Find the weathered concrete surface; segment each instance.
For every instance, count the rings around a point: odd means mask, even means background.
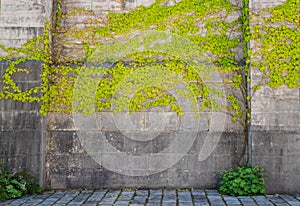
[[[66,15],[61,18],[61,24],[59,32],[60,36],[54,38],[54,42],[57,48],[55,54],[61,57],[65,57],[67,60],[70,59],[82,60],[82,58],[85,54],[83,47],[84,43],[89,43],[90,40],[92,43],[99,42],[105,42],[105,39],[97,39],[97,35],[93,38],[85,38],[87,39],[78,38],[68,31],[79,29],[83,29],[90,26],[97,27],[103,27],[106,23],[108,13],[113,12],[128,12],[139,6],[149,6],[156,2],[153,0],[128,0],[122,1],[100,0],[87,0],[89,1],[79,0],[75,1],[69,0],[64,0],[62,3],[62,12],[65,14],[73,14],[71,15]],[[232,22],[238,19],[240,15],[239,10],[225,15],[223,11],[209,16],[211,18],[216,17],[228,22]],[[241,38],[242,35],[239,29],[239,26],[234,26],[228,31],[230,40],[232,38]],[[235,48],[236,57],[239,61],[243,56],[242,41],[236,50]],[[200,35],[206,35],[207,32],[204,26],[206,25],[204,20],[197,25],[200,29]],[[179,0],[165,0],[162,5],[166,6],[170,6],[181,1]],[[241,5],[241,1],[230,0],[233,5]],[[89,12],[73,12],[77,10],[84,9]]]
[[[137,177],[130,177],[110,171],[101,166],[89,156],[88,151],[81,145],[80,138],[76,132],[79,128],[74,127],[72,116],[61,114],[49,114],[47,118],[47,140],[46,187],[58,189],[87,187],[90,188],[100,188],[107,187],[111,188],[130,187],[195,187],[208,188],[217,187],[219,172],[223,171],[237,165],[242,153],[244,142],[241,128],[227,118],[223,134],[223,129],[215,131],[215,134],[221,134],[221,139],[218,145],[212,154],[202,162],[198,161],[198,155],[208,133],[210,120],[205,115],[201,122],[199,131],[194,131],[197,136],[193,146],[179,162],[165,171],[152,175]],[[63,56],[72,59],[79,59],[83,56],[82,43],[79,39],[71,38],[67,32],[73,29],[83,29],[88,26],[103,26],[100,21],[90,21],[101,19],[100,17],[106,18],[107,13],[112,11],[125,12],[140,5],[148,6],[156,1],[151,0],[115,1],[104,0],[106,1],[93,0],[85,1],[81,0],[77,1],[65,0],[62,3],[63,13],[67,14],[71,13],[74,9],[83,8],[93,13],[79,12],[75,15],[66,16],[62,18],[61,24],[62,34],[54,40],[55,44],[60,48],[56,50]],[[150,141],[135,141],[125,136],[130,134],[126,131],[119,128],[129,128],[124,125],[116,125],[111,112],[102,112],[97,119],[99,127],[95,130],[91,131],[95,136],[97,132],[102,132],[108,142],[120,152],[125,152],[139,156],[146,154],[156,154],[168,147],[173,140],[178,130],[177,126],[182,121],[176,115],[166,112],[164,112],[170,119],[163,131],[153,130],[156,138]],[[135,135],[136,139],[144,135],[143,130],[149,131],[148,126],[161,119],[149,120],[146,113],[138,115],[133,115],[133,122],[138,129],[131,132],[142,135]],[[232,22],[238,18],[240,14],[237,11],[232,14],[225,17],[228,22]],[[243,57],[242,48],[236,50],[238,60]],[[236,37],[241,39],[241,32],[232,32],[231,38]],[[122,164],[123,162],[112,161],[112,165]],[[166,5],[171,4],[176,1],[166,1]],[[129,122],[130,120],[123,119],[123,123]],[[85,128],[90,128],[91,125],[87,124]],[[205,36],[205,29],[201,30]],[[224,124],[220,120],[219,125]],[[146,163],[141,161],[141,165]],[[138,120],[139,115],[142,119]]]
[[[0,43],[8,47],[18,47],[23,44],[27,42],[28,40],[41,35],[44,27],[45,21],[50,15],[52,11],[52,0],[29,0],[25,1],[19,0],[0,0]]]
[[[121,175],[111,172],[101,166],[90,157],[82,147],[76,133],[76,129],[72,123],[72,116],[57,114],[49,114],[48,119],[48,134],[47,138],[48,152],[46,179],[46,185],[51,188],[82,187],[111,187],[116,188],[124,186],[131,187],[137,186],[160,187],[166,186],[173,187],[191,186],[204,188],[218,186],[217,173],[227,169],[237,164],[243,145],[242,138],[240,133],[241,129],[228,120],[226,124],[225,132],[214,153],[204,162],[197,162],[197,154],[203,143],[205,135],[205,129],[199,133],[193,147],[184,159],[166,171],[150,176],[134,178]],[[254,164],[265,168],[267,191],[272,192],[284,191],[289,192],[297,192],[299,165],[298,157],[299,147],[293,147],[293,153],[283,152],[288,150],[298,140],[299,128],[299,98],[298,89],[292,90],[285,88],[275,90],[264,88],[252,99],[253,147],[253,158]],[[110,113],[102,113],[99,123],[101,129],[113,146],[122,151],[137,152],[143,151],[148,153],[157,152],[169,144],[172,138],[166,133],[160,138],[147,144],[134,143],[125,138],[114,124]],[[91,10],[98,16],[104,16],[111,11],[123,11],[137,6],[137,1],[126,3],[106,1],[102,2],[96,1],[64,1],[63,10],[67,13],[78,7]],[[83,28],[89,24],[84,21],[90,17],[80,13],[78,15],[64,19],[61,25],[65,28]],[[62,47],[62,54],[74,58],[81,55],[80,43],[73,44],[74,39],[68,39]],[[264,8],[273,7],[285,1],[250,1],[250,8],[254,11]],[[274,134],[282,137],[280,149],[274,149],[273,138]],[[173,124],[169,124],[169,129],[177,125],[177,120],[173,118]],[[151,4],[151,1],[139,1],[140,4]],[[266,147],[270,148],[267,153],[262,153]],[[237,57],[242,56],[241,52],[237,50]],[[202,127],[207,128],[206,124],[202,122]],[[222,148],[222,155],[218,154]],[[284,173],[288,171],[288,178]],[[289,179],[289,184],[284,183]],[[277,181],[278,176],[281,180]]]
[[[41,183],[45,182],[45,187],[54,189],[75,188],[98,188],[109,187],[113,188],[128,187],[186,187],[215,188],[218,184],[219,172],[223,171],[236,165],[242,153],[243,143],[241,128],[228,120],[220,141],[211,155],[204,161],[198,161],[198,154],[208,130],[208,120],[201,122],[201,128],[193,145],[184,158],[165,171],[152,175],[141,177],[130,177],[109,171],[92,159],[81,145],[71,116],[62,114],[49,114],[47,118],[47,129],[44,125],[44,119],[37,113],[39,104],[19,103],[1,100],[0,109],[0,140],[1,144],[0,151],[3,160],[10,162],[13,170],[21,169],[26,167],[39,177]],[[300,153],[300,119],[299,88],[292,90],[286,88],[272,89],[265,87],[252,98],[253,163],[265,169],[267,192],[272,193],[299,193]],[[14,0],[16,1],[0,0],[0,43],[8,46],[17,47],[28,40],[43,33],[44,20],[51,12],[52,0],[28,1]],[[114,124],[111,117],[111,113],[103,113],[99,119],[101,130],[112,145],[121,151],[125,151],[137,155],[159,152],[168,145],[172,139],[172,132],[180,120],[172,117],[166,130],[154,140],[146,142],[134,142],[123,135]],[[107,0],[99,0],[79,1],[63,0],[63,10],[68,13],[73,9],[79,7],[91,10],[99,17],[104,17],[110,11],[125,11],[140,5],[151,5],[153,0],[136,0],[125,3]],[[33,71],[27,75],[19,74],[13,76],[19,85],[25,89],[39,83],[40,66],[34,63],[26,65]],[[83,28],[88,25],[89,16],[80,14],[62,20],[62,27],[67,28],[72,27]],[[74,44],[74,39],[69,39],[62,46],[62,54],[71,57],[81,56],[82,48],[80,42]],[[254,11],[275,6],[286,1],[264,0],[266,1],[250,0],[250,10]],[[7,65],[1,63],[0,75],[2,75]],[[141,126],[145,127],[147,123],[147,118],[145,118]],[[242,56],[242,51],[236,51],[238,58]],[[241,1],[230,1],[239,5]],[[252,76],[255,76],[255,71],[252,67]],[[47,150],[43,151],[46,143]],[[4,87],[1,80],[0,87]]]
[[[134,187],[160,188],[165,187],[175,188],[184,187],[213,188],[217,186],[218,182],[219,173],[237,164],[242,154],[244,140],[240,131],[224,132],[217,146],[209,157],[203,161],[198,161],[198,154],[203,146],[208,130],[199,131],[192,147],[179,162],[165,171],[156,174],[137,177],[131,177],[113,172],[106,169],[91,158],[81,143],[73,123],[71,116],[58,114],[48,114],[47,142],[46,187],[55,189],[74,188],[111,188]],[[111,126],[92,132],[96,134],[102,132],[108,142],[120,151],[127,152],[138,156],[144,154],[153,154],[158,153],[169,146],[174,140],[175,130],[171,131],[166,130],[157,135],[155,139],[147,141],[134,141],[126,136],[122,131],[118,131],[112,120]],[[111,162],[111,164],[119,164],[122,162]]]
[[[69,14],[76,10],[80,9],[84,9],[92,13],[87,14],[84,12],[78,12],[73,15],[65,16],[61,19],[61,24],[59,33],[64,35],[60,36],[54,37],[55,51],[55,55],[61,56],[67,59],[69,58],[78,60],[81,60],[84,55],[85,57],[85,52],[83,48],[83,39],[76,39],[67,32],[76,29],[83,29],[89,26],[104,26],[108,13],[113,11],[120,12],[127,12],[138,6],[145,5],[143,6],[148,6],[154,3],[156,0],[137,0],[123,1],[101,0],[79,0],[75,1],[69,0],[62,0],[62,12],[65,14]]]
[[[253,145],[253,163],[265,168],[266,186],[268,192],[274,193],[278,193],[282,192],[287,193],[294,193],[299,192],[300,178],[299,174],[300,170],[300,115],[299,92],[299,88],[291,90],[283,87],[278,89],[272,89],[264,87],[257,95],[252,102],[253,107],[252,111]]]
[[[252,131],[253,141],[253,163],[265,169],[266,188],[269,193],[278,193],[282,192],[287,193],[295,193],[300,192],[300,160],[300,88],[290,89],[285,86],[275,89],[263,85],[263,88],[256,92],[252,99]],[[256,12],[264,8],[268,8],[276,6],[285,2],[285,0],[275,1],[273,0],[263,1],[250,0],[250,11]],[[256,84],[261,77],[256,68],[252,68],[251,72],[252,80],[253,80],[252,84]],[[250,49],[257,50],[255,43],[253,40],[250,44]],[[250,22],[251,24],[255,24],[255,22]]]
[[[0,102],[0,161],[9,162],[9,167],[13,172],[25,169],[25,168],[29,169],[32,174],[39,178],[41,186],[43,184],[45,146],[44,144],[45,138],[45,118],[39,114],[39,103],[19,102],[15,102],[11,100],[6,100],[2,99]],[[29,74],[21,73],[23,74],[17,73],[12,76],[20,89],[25,90],[40,84],[41,62],[28,62],[19,65],[20,68],[24,68],[28,70]],[[5,62],[0,62],[0,70],[1,76],[9,64]],[[3,87],[2,79],[0,79],[0,87]]]
[[[39,103],[17,102],[9,100],[0,100],[0,159],[10,163],[11,170],[15,171],[27,168],[34,175],[39,179],[40,185],[44,184],[45,133],[45,119],[39,113]],[[42,35],[46,19],[49,18],[52,11],[52,0],[0,0],[0,44],[9,47],[18,47],[35,37]],[[37,62],[28,62],[19,66],[26,69],[30,72],[28,74],[18,73],[13,75],[13,79],[23,91],[35,86],[40,85],[41,81],[40,75],[42,71],[41,63]],[[8,64],[4,62],[0,62],[0,90],[3,90],[2,76]],[[5,54],[0,48],[0,56]]]

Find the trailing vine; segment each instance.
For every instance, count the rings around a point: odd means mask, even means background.
[[[8,55],[0,57],[0,61],[5,61],[8,65],[5,72],[2,76],[2,81],[4,85],[3,89],[0,93],[0,99],[11,99],[15,101],[26,102],[40,102],[43,98],[41,94],[45,94],[48,87],[47,83],[48,81],[48,77],[46,73],[51,63],[50,46],[50,42],[48,32],[45,28],[43,35],[35,38],[29,41],[20,48],[7,48],[1,45],[0,44],[0,48]],[[30,73],[27,69],[22,68],[21,69],[19,65],[24,62],[28,62],[29,61],[41,61],[45,72],[41,76],[43,82],[41,86],[36,86],[26,90],[21,90],[19,86],[13,79],[13,75],[16,73]],[[49,26],[48,22],[45,27]]]
[[[196,45],[201,45],[201,49],[206,51],[221,72],[226,73],[235,70],[240,70],[233,49],[237,48],[240,42],[239,36],[233,37],[232,34],[240,32],[240,19],[236,18],[232,20],[228,20],[232,13],[241,10],[237,6],[233,6],[229,2],[218,0],[212,1],[184,0],[172,6],[164,6],[164,1],[160,0],[148,7],[141,6],[127,13],[121,13],[113,12],[109,13],[107,19],[100,18],[92,12],[80,9],[70,11],[62,16],[66,18],[88,14],[93,17],[87,20],[86,24],[90,23],[92,18],[94,24],[106,24],[103,26],[88,26],[83,30],[73,26],[69,26],[68,31],[63,27],[64,36],[70,39],[76,39],[76,42],[81,42],[85,51],[85,57],[77,58],[75,63],[78,65],[88,59],[93,52],[94,48],[106,42],[112,42],[119,35],[129,34],[135,31],[145,30],[168,31],[175,35],[179,35],[191,41]],[[193,68],[186,67],[184,62],[180,62],[177,58],[165,56],[165,59],[158,59],[157,56],[162,54],[147,53],[144,57],[140,54],[134,54],[129,57],[125,57],[125,61],[118,62],[115,68],[106,71],[106,77],[102,81],[98,91],[97,97],[105,101],[97,101],[97,107],[100,111],[110,109],[111,103],[108,99],[112,97],[115,87],[123,77],[146,65],[156,65],[164,62],[168,62],[168,68],[180,74],[187,69],[188,81],[193,82],[199,82],[197,73],[191,72]],[[57,80],[60,84],[54,84],[52,88],[54,92],[51,98],[51,110],[66,112],[70,106],[72,93],[73,89],[72,84],[75,80],[72,74],[76,74],[74,67],[65,65],[74,65],[74,59],[67,58],[62,51],[58,59],[63,60],[65,75],[61,75],[61,71],[57,70],[60,74],[55,76],[60,76]],[[190,88],[194,91],[195,96],[201,96],[203,103],[200,108],[212,107],[211,102],[207,94],[210,89],[202,84],[189,84]],[[144,103],[142,100],[148,99],[150,92],[153,96],[153,91],[144,92],[144,96],[136,95],[133,102],[139,103],[135,106],[129,106],[134,110],[141,110],[149,106],[150,102]],[[155,100],[152,106],[164,106],[168,103],[173,104],[172,108],[179,114],[181,110],[174,105],[174,100],[168,95],[162,95]],[[60,45],[68,45],[68,47],[76,47],[70,42],[65,42]],[[129,70],[126,58],[133,59]],[[201,29],[201,24],[206,25]],[[122,47],[117,49],[122,52]],[[236,83],[239,77],[235,77]],[[65,88],[61,94],[61,88]],[[149,56],[153,56],[152,60]]]
[[[122,12],[110,12],[105,19],[92,11],[83,9],[63,10],[62,1],[57,1],[55,8],[53,25],[46,23],[43,36],[35,38],[29,41],[20,48],[8,48],[0,46],[8,55],[0,57],[0,61],[7,61],[9,65],[2,77],[4,87],[0,94],[0,99],[11,99],[15,101],[42,102],[40,111],[44,116],[49,112],[57,112],[70,113],[72,109],[72,100],[74,85],[78,75],[82,69],[87,69],[84,64],[92,55],[97,47],[114,42],[119,36],[132,34],[138,31],[163,31],[186,38],[203,50],[224,77],[224,85],[229,85],[229,91],[223,94],[203,82],[194,68],[177,56],[149,51],[130,54],[112,63],[113,67],[105,70],[96,94],[97,101],[96,106],[98,111],[111,110],[111,100],[119,83],[127,76],[135,72],[152,66],[162,70],[166,68],[183,78],[195,97],[201,97],[200,109],[211,108],[224,110],[232,116],[232,120],[240,122],[246,135],[250,122],[251,107],[250,103],[251,99],[247,85],[251,80],[249,68],[257,68],[261,79],[251,87],[255,91],[265,84],[274,88],[286,85],[290,88],[300,87],[299,74],[300,36],[299,23],[299,0],[288,0],[283,4],[271,9],[264,9],[257,12],[249,12],[249,0],[243,0],[243,8],[233,5],[229,1],[217,0],[183,0],[171,6],[165,5],[165,0],[158,0],[149,7],[140,6],[130,11]],[[140,91],[136,92],[129,105],[130,111],[138,111],[158,106],[168,106],[182,116],[182,110],[176,103],[176,99],[165,90],[154,87],[146,87]],[[19,63],[28,61],[42,61],[43,71],[41,78],[42,85],[22,91],[13,79],[13,73],[29,71],[18,67]],[[81,15],[90,18],[83,18],[84,29],[77,25],[65,25],[68,19]],[[215,95],[226,95],[229,105],[218,105],[210,98]],[[250,41],[255,43],[256,51],[248,49]],[[235,50],[243,49],[243,57],[238,57]],[[234,18],[235,12],[241,12],[240,17]],[[115,51],[121,51],[125,48],[117,47]],[[76,49],[75,56],[69,54]],[[123,9],[126,2],[122,1]],[[48,33],[52,34],[51,41]]]
[[[255,60],[251,62],[253,67],[258,69],[258,73],[261,77],[260,81],[255,84],[254,89],[259,89],[261,86],[266,84],[271,87],[276,88],[286,84],[290,88],[295,88],[300,86],[300,74],[299,70],[300,66],[300,36],[299,23],[300,15],[298,11],[299,5],[299,0],[287,0],[286,3],[280,5],[274,8],[261,10],[258,12],[252,12],[250,17],[252,22],[254,22],[250,29],[251,29],[251,38],[255,43],[255,47],[258,47],[257,51],[249,51],[249,55]]]

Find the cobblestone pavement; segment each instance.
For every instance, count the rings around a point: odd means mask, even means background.
[[[300,194],[292,195],[278,195],[256,196],[252,197],[242,196],[237,197],[225,196],[220,195],[217,190],[169,190],[166,189],[162,190],[79,190],[57,191],[53,191],[45,192],[41,195],[33,195],[24,197],[19,199],[11,200],[4,202],[0,202],[0,206],[8,205],[17,206],[34,206],[32,205],[49,206],[77,205],[92,206],[100,205],[107,206],[123,206],[127,205],[134,206],[139,206],[143,205],[152,206],[171,206],[175,205],[184,206],[207,206],[211,205],[216,206],[235,206],[239,205],[246,206],[271,206],[275,205],[282,206],[300,206]]]

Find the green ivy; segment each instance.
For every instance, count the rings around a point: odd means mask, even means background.
[[[8,54],[5,56],[1,56],[0,61],[8,62],[8,67],[6,68],[6,72],[3,74],[2,79],[4,86],[2,91],[0,91],[0,98],[11,99],[15,101],[26,102],[40,102],[42,98],[41,98],[40,94],[44,92],[47,87],[46,83],[48,79],[45,73],[41,76],[43,82],[43,86],[37,86],[24,91],[21,90],[13,79],[13,75],[16,73],[28,73],[29,71],[19,66],[21,63],[31,61],[38,61],[43,62],[43,66],[46,70],[51,61],[50,46],[49,47],[50,41],[48,35],[48,30],[45,28],[43,36],[35,38],[29,41],[20,48],[7,48],[1,45],[0,44],[0,49],[1,49]]]
[[[119,35],[129,35],[135,31],[142,30],[170,31],[174,35],[178,35],[187,39],[197,45],[201,44],[201,49],[206,50],[219,70],[223,72],[227,72],[240,69],[235,59],[235,55],[232,50],[238,46],[240,39],[236,38],[230,38],[231,33],[240,31],[239,23],[240,19],[228,23],[225,20],[228,15],[240,9],[226,1],[216,0],[212,1],[184,0],[172,6],[165,6],[161,4],[165,1],[160,0],[148,7],[141,6],[127,13],[110,12],[106,21],[106,26],[100,27],[88,27],[84,30],[74,28],[68,31],[64,35],[82,41],[87,55],[79,61],[85,61],[89,59],[97,47],[101,46],[100,42],[104,39],[109,42]],[[98,88],[96,98],[102,100],[96,102],[97,111],[107,110],[111,109],[111,99],[115,93],[115,89],[122,79],[132,72],[136,72],[146,66],[158,66],[158,64],[164,64],[166,68],[177,74],[184,74],[183,80],[187,82],[189,88],[196,97],[201,96],[202,100],[200,105],[200,109],[211,107],[218,108],[212,97],[209,93],[217,93],[204,84],[192,67],[187,66],[188,64],[178,60],[176,57],[169,58],[169,54],[146,53],[140,54],[134,54],[124,57],[125,59],[131,59],[130,65],[125,65],[124,62],[115,62],[115,67],[107,70]],[[176,100],[164,91],[154,88],[149,88],[137,92],[132,99],[129,106],[130,110],[137,111],[145,109],[155,106],[168,106],[178,114],[182,114],[181,108],[175,104]],[[50,110],[67,112],[71,107],[71,98],[73,90],[74,81],[71,69],[65,66],[66,75],[61,75],[61,71],[57,70],[61,79],[56,79],[56,83],[50,87],[55,94],[52,98]],[[197,32],[201,33],[199,24],[205,23],[205,29],[209,34],[200,36]],[[119,45],[114,48],[115,52],[120,52],[127,48],[125,44],[123,47]],[[225,18],[212,17],[219,12],[225,12]],[[87,11],[78,10],[73,15],[79,15]],[[68,62],[73,63],[70,59],[64,59]],[[129,42],[132,44],[139,44],[139,42]],[[107,59],[108,63],[114,59]],[[60,60],[66,57],[60,56]],[[59,95],[59,99],[54,97]]]
[[[73,93],[75,83],[85,61],[90,59],[96,48],[102,45],[104,41],[109,42],[121,35],[129,35],[136,31],[167,31],[187,39],[206,52],[218,70],[229,78],[224,78],[224,85],[229,83],[232,93],[225,94],[230,104],[223,108],[231,112],[232,120],[241,122],[250,115],[250,108],[246,106],[246,113],[243,104],[251,99],[244,86],[251,80],[247,78],[249,71],[249,57],[259,59],[250,63],[262,72],[265,82],[272,87],[277,87],[284,84],[292,88],[299,86],[299,31],[297,27],[299,23],[299,15],[297,11],[300,3],[296,0],[289,0],[285,3],[272,9],[268,9],[249,15],[248,0],[243,0],[243,8],[231,5],[229,1],[217,0],[183,0],[173,6],[162,6],[163,0],[159,0],[150,6],[140,6],[129,12],[109,12],[107,19],[91,20],[82,23],[100,23],[104,26],[88,26],[84,29],[78,29],[72,26],[67,32],[61,25],[61,21],[72,16],[83,14],[96,15],[91,11],[76,9],[65,14],[62,8],[62,4],[59,0],[55,11],[56,21],[52,29],[49,23],[45,26],[44,35],[31,40],[20,48],[8,48],[1,46],[3,50],[7,52],[7,56],[0,58],[10,64],[2,78],[4,86],[3,91],[0,91],[0,98],[9,99],[25,102],[43,102],[40,111],[44,116],[47,112],[59,112],[70,113],[72,109]],[[201,98],[200,109],[210,108],[221,109],[213,99],[212,95],[224,95],[205,84],[195,69],[179,58],[168,54],[143,52],[128,55],[114,62],[114,67],[106,70],[95,95],[97,96],[96,107],[98,111],[111,109],[111,98],[115,95],[114,90],[124,77],[133,72],[141,70],[145,67],[161,67],[178,75],[182,75],[182,80],[186,82],[193,95]],[[156,106],[168,106],[178,114],[182,114],[181,108],[176,104],[176,100],[167,92],[167,88],[148,87],[136,92],[129,105],[130,110],[137,111]],[[22,62],[31,61],[31,60],[43,62],[42,85],[23,92],[13,80],[13,74],[17,72],[29,72],[17,66]],[[73,60],[60,53],[61,47],[67,38],[74,38],[83,43],[85,54],[81,59]],[[241,40],[237,37],[233,38],[231,34],[240,32],[243,34],[245,65],[237,60],[233,51],[237,48]],[[259,51],[255,52],[248,50],[248,44],[252,39],[260,43]],[[231,22],[225,19],[234,12],[241,12],[241,17]],[[253,21],[254,15],[258,15],[264,21],[249,27],[249,21]],[[54,41],[50,48],[49,31],[53,34],[52,40],[62,41],[58,44]],[[237,89],[241,89],[242,99],[238,99],[235,95]],[[263,12],[269,12],[271,17],[262,18]],[[252,89],[259,89],[261,84],[254,85]],[[126,46],[124,48],[116,47],[116,51],[122,51]],[[114,59],[107,59],[109,63]],[[223,17],[219,18],[221,12]],[[279,26],[274,26],[275,22]]]
[[[56,1],[56,3],[55,8],[56,6],[55,15],[55,20],[54,24],[55,28],[59,28],[61,26],[62,16],[63,18],[62,7],[62,2],[63,1],[60,0]]]
[[[255,22],[255,18],[260,17],[261,21],[251,26],[251,39],[258,45],[258,51],[252,52],[250,54],[255,61],[251,62],[253,66],[257,68],[260,71],[263,78],[255,87],[255,89],[259,89],[261,85],[266,83],[271,87],[276,88],[286,84],[290,88],[295,88],[300,86],[300,75],[299,71],[300,65],[300,36],[299,23],[300,15],[298,11],[299,5],[299,0],[287,0],[286,3],[280,5],[274,8],[268,9],[264,9],[256,13],[251,13],[251,20]],[[271,15],[264,18],[261,16],[267,12]]]

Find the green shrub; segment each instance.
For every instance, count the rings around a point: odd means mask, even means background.
[[[221,194],[235,196],[239,196],[246,195],[244,196],[260,195],[264,195],[266,194],[264,186],[263,169],[262,169],[258,167],[253,167],[249,165],[248,165],[244,167],[238,167],[235,171],[231,170],[226,172],[223,172],[221,176],[221,180],[220,184],[219,189],[218,189]]]
[[[24,170],[13,174],[9,172],[7,168],[5,167],[3,163],[0,162],[0,201],[3,201],[8,199],[17,198],[27,194],[37,194],[41,193],[41,188],[37,183],[37,179],[33,176],[29,174],[27,170]]]

